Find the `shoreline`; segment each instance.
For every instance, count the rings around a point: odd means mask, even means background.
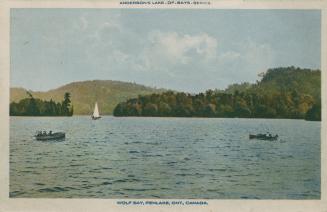
[[[108,114],[110,115],[103,115],[100,117],[104,117],[123,118],[161,118],[166,119],[170,118],[175,119],[179,118],[184,119],[251,119],[255,120],[256,119],[275,120],[298,120],[314,122],[321,122],[321,120],[310,120],[302,119],[282,118],[256,118],[236,117],[186,117],[166,116],[116,116],[112,115]],[[66,118],[75,117],[92,117],[89,115],[75,115],[71,116],[8,116],[10,117],[29,118],[61,118],[68,117]]]

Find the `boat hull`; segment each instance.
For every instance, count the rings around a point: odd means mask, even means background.
[[[35,136],[36,140],[42,141],[53,140],[61,140],[65,139],[65,133],[59,132],[58,133],[54,133],[51,135],[37,135]]]
[[[249,135],[249,139],[254,139],[263,140],[267,140],[271,141],[276,140],[278,139],[278,135],[272,136],[268,136],[264,134],[259,134],[255,135],[251,134]]]

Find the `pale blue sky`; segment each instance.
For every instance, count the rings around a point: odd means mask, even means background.
[[[228,84],[243,82],[255,82],[258,78],[257,74],[269,68],[292,65],[304,68],[320,69],[320,34],[321,15],[319,10],[191,10],[172,9],[168,10],[150,9],[11,9],[11,86],[44,91],[75,81],[99,79],[106,79],[133,82],[146,85],[190,92],[198,92],[216,88],[225,88]]]

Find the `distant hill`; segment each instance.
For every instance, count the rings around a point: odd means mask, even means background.
[[[62,101],[65,92],[71,93],[71,97],[72,103],[74,107],[74,115],[87,115],[91,114],[93,110],[94,104],[97,100],[101,114],[112,114],[113,110],[118,103],[126,100],[130,98],[134,98],[140,95],[145,95],[155,93],[160,93],[166,91],[163,89],[158,89],[145,86],[133,83],[123,82],[119,81],[103,80],[94,80],[92,81],[73,82],[55,89],[44,92],[39,92],[29,91],[33,96],[35,98],[39,98],[43,100],[48,100],[52,99],[55,101]],[[20,100],[28,97],[26,92],[27,90],[23,88],[10,88],[10,102],[17,102]]]
[[[269,69],[262,75],[262,79],[254,84],[246,83],[237,84],[233,84],[223,91],[224,92],[233,94],[236,90],[240,92],[248,91],[264,94],[271,95],[278,92],[287,92],[296,91],[299,93],[311,95],[313,97],[317,100],[320,100],[321,96],[321,70],[304,69],[298,68],[292,66],[290,67],[284,67]]]

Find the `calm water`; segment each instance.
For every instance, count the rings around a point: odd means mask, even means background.
[[[320,199],[320,122],[309,122],[301,120],[232,119],[178,118],[118,118],[107,116],[94,122],[87,116],[53,118],[37,117],[11,117],[10,146],[10,197],[114,198],[191,198],[236,199],[242,198],[257,199]],[[44,142],[34,140],[32,136],[36,130],[49,130],[66,132],[66,140],[59,142]],[[261,141],[248,139],[248,133],[267,132],[278,133],[280,138],[278,141]]]

